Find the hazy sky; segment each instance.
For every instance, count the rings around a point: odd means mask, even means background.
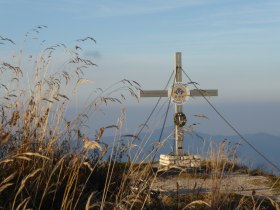
[[[0,53],[2,57],[8,55],[7,51],[26,47],[23,43],[25,33],[38,25],[45,25],[49,27],[40,33],[40,40],[46,39],[45,46],[60,42],[71,44],[76,39],[88,36],[94,37],[97,41],[96,45],[92,44],[86,47],[84,54],[92,58],[99,66],[86,75],[90,79],[94,82],[85,88],[81,94],[85,96],[90,93],[91,88],[104,87],[124,78],[135,80],[142,85],[143,89],[160,89],[164,87],[174,66],[174,55],[176,51],[182,52],[183,68],[202,88],[217,88],[220,96],[211,100],[243,133],[250,132],[267,132],[280,135],[280,69],[280,0],[145,0],[98,0],[0,0],[0,35],[11,38],[17,43],[16,47],[8,48],[0,45]],[[148,115],[148,109],[141,110],[141,106],[152,107],[155,101],[151,99],[142,99],[139,104],[133,101],[126,102],[128,107],[133,107],[147,114],[136,116],[140,121]],[[204,128],[206,132],[219,133],[230,133],[213,115],[212,120],[207,122]],[[190,112],[194,114],[196,105],[200,107],[207,107],[202,99],[189,99]],[[35,40],[29,42],[28,48],[35,49],[39,47]],[[211,111],[208,107],[204,112],[212,117]]]

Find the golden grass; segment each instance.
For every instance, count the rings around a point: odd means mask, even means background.
[[[131,193],[130,185],[138,172],[137,178],[148,179],[147,172],[143,173],[143,168],[132,168],[132,164],[126,163],[124,166],[116,161],[120,151],[120,139],[124,119],[123,112],[116,124],[96,129],[100,130],[95,137],[90,137],[84,134],[84,125],[87,119],[102,106],[106,106],[109,103],[121,103],[126,97],[122,94],[126,91],[132,96],[137,98],[135,91],[141,88],[137,82],[125,79],[104,90],[99,89],[98,94],[93,97],[85,108],[76,118],[69,121],[65,114],[72,98],[80,86],[92,82],[83,77],[85,70],[96,66],[91,60],[81,57],[76,48],[67,48],[63,43],[43,49],[36,57],[32,56],[34,64],[33,74],[28,69],[30,78],[26,78],[24,71],[25,66],[21,66],[19,61],[1,62],[0,70],[1,80],[1,98],[3,98],[0,109],[1,124],[0,129],[0,207],[7,209],[90,209],[98,207],[102,209],[120,205],[128,205],[133,199],[133,203],[143,203],[138,196],[134,198],[129,197]],[[114,128],[118,131],[113,141],[112,154],[108,154],[108,145],[102,142],[103,133],[110,128]],[[64,53],[65,59],[62,70],[50,69],[51,63],[59,53]],[[112,157],[107,160],[104,159],[105,155]],[[22,60],[26,57],[22,55],[18,60]],[[86,39],[82,41],[91,41],[91,39]],[[10,79],[8,84],[5,80]]]
[[[20,50],[19,57],[14,57],[10,63],[1,60],[0,69],[0,95],[1,99],[0,116],[0,208],[7,209],[60,209],[64,210],[75,209],[187,209],[195,208],[200,209],[224,209],[232,206],[236,209],[261,209],[261,204],[252,198],[227,195],[221,192],[221,181],[224,177],[224,172],[229,172],[235,168],[235,160],[227,158],[231,155],[225,142],[219,145],[211,145],[208,156],[202,167],[206,173],[202,177],[212,180],[211,192],[207,194],[178,195],[174,197],[162,196],[151,189],[152,184],[161,172],[154,169],[151,161],[157,150],[173,135],[172,133],[152,150],[144,159],[140,159],[141,154],[148,143],[149,137],[142,139],[138,146],[134,141],[138,136],[123,133],[122,129],[125,118],[125,113],[123,109],[117,121],[107,126],[96,128],[97,132],[96,136],[92,137],[85,134],[85,125],[88,119],[103,106],[107,106],[110,103],[120,103],[127,98],[122,93],[127,92],[137,99],[136,92],[141,88],[137,82],[124,79],[103,90],[97,87],[95,95],[88,99],[88,103],[82,111],[74,118],[70,120],[66,115],[67,108],[80,86],[92,82],[85,77],[84,72],[96,66],[94,62],[79,55],[81,46],[67,47],[63,44],[56,44],[42,50],[37,56],[27,57]],[[106,130],[114,128],[116,132],[112,140],[112,146],[101,141]],[[52,64],[61,53],[64,58],[62,69],[53,69]],[[32,72],[21,64],[23,59],[31,60],[33,68]],[[133,147],[138,149],[134,157],[130,158],[130,151]],[[79,39],[79,43],[86,41],[96,42],[93,38]],[[184,175],[186,179],[196,176],[201,178],[201,174]],[[130,138],[129,144],[123,144],[122,138]],[[128,161],[122,162],[123,154],[128,154]],[[270,200],[271,205],[278,209],[278,204]],[[29,71],[29,78],[24,72]],[[231,199],[235,199],[232,204]]]

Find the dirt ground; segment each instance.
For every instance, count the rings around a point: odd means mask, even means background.
[[[280,203],[280,193],[276,192],[270,188],[271,181],[269,178],[262,176],[251,176],[244,174],[234,174],[225,175],[223,178],[214,180],[210,178],[199,178],[189,177],[185,175],[181,176],[178,175],[174,176],[169,176],[159,177],[155,179],[152,185],[152,189],[166,195],[171,194],[177,194],[177,191],[179,194],[196,193],[204,193],[211,192],[216,189],[226,193],[236,193],[242,195],[248,196],[252,195],[260,196],[269,197],[275,201]]]

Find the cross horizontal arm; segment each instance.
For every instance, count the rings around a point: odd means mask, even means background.
[[[190,96],[194,97],[195,96],[218,96],[218,90],[213,89],[211,90],[193,89],[195,90],[190,90]]]
[[[140,97],[168,97],[168,90],[141,90],[140,93]]]

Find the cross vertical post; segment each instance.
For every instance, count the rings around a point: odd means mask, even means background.
[[[184,141],[183,143],[184,137],[184,132],[183,128],[176,125],[175,130],[175,145],[176,149],[175,151],[176,155],[181,156],[185,155],[184,154],[184,147],[183,149]],[[174,67],[175,78],[176,82],[182,82],[182,67],[181,54],[180,52],[176,52],[175,55],[175,69]],[[183,106],[178,104],[176,104],[175,107],[175,113],[182,112],[183,112]]]
[[[187,154],[184,154],[184,130],[183,126],[187,123],[187,119],[183,111],[183,105],[189,97],[195,97],[218,96],[218,90],[214,89],[209,89],[207,90],[203,89],[199,89],[189,90],[186,84],[182,84],[182,75],[183,71],[182,68],[181,53],[176,51],[175,56],[175,61],[174,76],[175,74],[174,82],[172,86],[169,90],[140,90],[140,97],[170,97],[170,99],[175,105],[175,113],[174,117],[175,131],[175,154],[169,155],[165,155],[161,153],[159,163],[162,166],[168,166],[177,165],[187,167],[199,167],[201,161],[199,156]]]

